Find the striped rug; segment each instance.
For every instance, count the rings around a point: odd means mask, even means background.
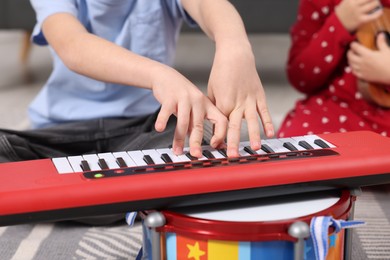
[[[364,220],[367,224],[358,228],[353,231],[352,260],[369,259],[376,259],[390,260],[390,186],[378,186],[373,188],[364,189],[362,194],[357,199],[354,217],[356,219]]]

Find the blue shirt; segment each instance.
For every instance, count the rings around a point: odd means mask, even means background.
[[[32,38],[34,43],[47,46],[47,42],[41,30],[42,23],[50,15],[61,12],[69,13],[77,17],[89,32],[115,43],[136,53],[168,65],[172,65],[178,36],[183,19],[190,24],[195,24],[187,15],[180,4],[180,0],[31,0],[32,5],[36,12],[37,18],[37,23],[34,29]],[[68,69],[54,51],[50,48],[53,59],[53,70],[48,80],[29,107],[29,114],[33,127],[37,128],[59,123],[73,121],[107,117],[128,117],[145,115],[155,112],[160,105],[154,97],[151,90],[102,82],[80,75]]]

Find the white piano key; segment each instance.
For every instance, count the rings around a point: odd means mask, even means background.
[[[296,136],[291,138],[293,139],[298,143],[301,141],[306,141],[309,145],[313,147],[313,149],[323,149],[313,143],[314,140],[310,140],[309,138],[305,138],[305,136]],[[303,147],[298,144],[300,147],[300,148]]]
[[[99,153],[98,156],[100,159],[104,159],[107,164],[107,165],[109,168],[110,169],[116,169],[120,168],[116,160],[116,159],[112,153]]]
[[[137,166],[137,165],[129,155],[127,152],[121,151],[123,152],[113,152],[113,156],[116,158],[122,158],[125,162],[128,168],[129,167]]]
[[[225,158],[220,152],[210,146],[203,146],[202,148],[203,150],[207,150],[211,152],[211,153],[215,158],[216,159],[221,159]]]
[[[257,150],[256,153],[260,155],[263,154],[268,154],[266,152],[261,149]],[[262,140],[262,142],[263,142],[263,141]]]
[[[73,173],[74,171],[67,158],[68,157],[60,157],[58,158],[53,158],[52,161],[58,172],[58,173],[62,174],[69,173]]]
[[[178,156],[174,154],[171,148],[164,148],[160,149],[156,149],[156,150],[159,154],[161,158],[161,155],[165,153],[166,155],[167,153],[170,158],[171,158],[172,162],[182,162],[182,161]],[[188,157],[187,158],[189,161]]]
[[[184,154],[178,155],[176,156],[179,158],[179,162],[188,162],[192,160],[189,158],[183,153]]]
[[[116,169],[120,167],[117,162],[117,158],[121,157],[125,162],[128,167],[141,166],[145,166],[147,165],[143,158],[144,155],[149,155],[156,164],[166,164],[161,158],[161,155],[165,153],[171,158],[173,162],[187,162],[192,161],[186,155],[189,151],[189,147],[185,147],[183,154],[176,156],[170,148],[155,149],[151,149],[140,151],[135,151],[93,154],[88,155],[53,158],[52,161],[57,170],[60,174],[64,173],[83,172],[81,165],[81,160],[86,160],[92,170],[99,170],[101,169],[98,163],[99,158],[104,159],[110,169]],[[301,151],[306,149],[299,145],[299,141],[305,141],[311,145],[315,149],[324,149],[313,142],[317,139],[320,139],[332,148],[336,147],[331,143],[315,135],[306,135],[304,136],[298,136],[289,138],[269,139],[263,139],[261,142],[270,146],[276,153],[285,152],[291,152],[287,148],[283,147],[284,142],[289,142]],[[210,151],[216,159],[221,159],[225,158],[218,150],[213,148],[210,146],[203,146],[202,149]],[[244,141],[240,143],[239,150],[239,154],[243,156],[251,155],[243,149],[245,148],[243,147],[250,146],[250,141]],[[262,155],[267,153],[260,149],[255,152]],[[208,160],[208,157],[203,156],[198,160]]]
[[[250,141],[244,141],[240,143],[240,146],[244,146],[242,147],[249,146],[250,148]],[[266,152],[261,149],[259,149],[255,151],[257,154],[267,154]],[[267,143],[265,139],[262,139],[261,142],[262,143],[260,144]]]
[[[315,149],[322,149],[322,148],[314,143],[314,140],[317,139],[318,139],[318,137],[314,135],[304,135],[306,136],[294,137],[293,137],[295,140],[302,141],[302,140],[307,142]]]
[[[333,148],[336,147],[325,140],[321,138],[316,135],[306,135],[304,136],[292,137],[293,139],[299,141],[305,141],[311,145],[314,149],[324,149],[313,142],[317,139],[320,139],[324,141],[326,143],[331,147]]]
[[[147,166],[147,164],[143,159],[144,155],[141,151],[137,150],[138,151],[129,151],[127,152],[129,156],[130,156],[137,166]]]
[[[244,146],[242,147],[249,146],[250,148],[250,141],[244,141],[240,143],[240,146]],[[266,154],[266,152],[262,151],[264,150],[259,149],[255,151],[257,154]],[[261,142],[262,144],[264,140],[261,140]]]
[[[299,145],[298,141],[296,139],[292,138],[279,138],[278,140],[283,144],[287,142],[291,143],[294,147],[296,147],[298,151],[302,151],[306,150],[306,149]]]
[[[268,144],[272,149],[275,153],[290,152],[290,150],[289,150],[282,145],[284,144],[277,139],[268,139],[263,141]]]
[[[222,159],[226,158],[225,156],[220,153],[217,149],[212,149],[214,150],[210,150],[212,154],[213,154],[216,159]]]
[[[68,159],[69,162],[72,167],[74,172],[83,172],[83,169],[81,167],[81,161],[84,160],[82,156],[69,156]]]
[[[315,139],[320,139],[324,142],[331,148],[336,148],[336,146],[322,138],[321,138],[316,135],[312,135],[312,139],[313,137],[315,141]]]
[[[95,154],[87,154],[82,156],[84,159],[85,160],[87,161],[91,171],[101,170],[101,168],[99,164],[98,163],[99,157]]]
[[[145,155],[149,155],[151,157],[155,164],[165,164],[165,162],[161,159],[161,155],[154,149],[149,149],[145,150],[142,150],[142,153]]]
[[[247,142],[241,142],[239,145],[239,152],[240,156],[249,156],[252,155],[244,150],[245,146],[250,146],[250,143],[246,141]]]

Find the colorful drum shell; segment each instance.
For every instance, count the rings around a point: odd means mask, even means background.
[[[177,211],[162,211],[167,223],[157,229],[160,235],[162,259],[173,260],[191,259],[198,260],[241,260],[264,259],[294,259],[294,243],[298,240],[288,234],[288,228],[297,221],[303,221],[309,225],[312,218],[316,216],[331,216],[336,219],[346,220],[350,218],[350,213],[355,199],[347,189],[343,191],[332,191],[331,195],[335,197],[335,202],[320,211],[291,218],[262,221],[231,221],[194,217],[200,214],[185,213]],[[333,230],[329,230],[329,248],[327,259],[343,259],[344,253],[344,231],[333,234]],[[313,240],[309,237],[305,242],[305,259],[314,259]],[[148,228],[144,227],[144,253],[151,255],[151,247]],[[287,199],[291,201],[291,196]]]

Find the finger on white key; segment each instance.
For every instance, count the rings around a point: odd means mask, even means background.
[[[239,150],[241,156],[241,153],[240,151],[243,150],[243,152],[246,152],[248,156],[249,155],[253,155],[257,154],[257,152],[251,148],[250,143],[249,141],[244,141],[240,143]],[[246,156],[246,155],[242,155],[242,156]]]
[[[202,147],[203,153],[204,156],[209,159],[219,159],[226,158],[214,148],[208,145]]]
[[[249,145],[250,148],[250,146],[249,142],[242,142],[240,143],[239,144],[239,149],[238,149],[240,157],[241,156],[250,156],[250,153],[248,153],[245,148],[245,147]]]
[[[183,152],[184,153],[177,156],[179,158],[180,162],[189,162],[192,160],[186,155],[189,151],[189,148],[188,150]]]
[[[173,162],[181,162],[178,156],[174,154],[171,148],[163,148],[161,149],[156,149],[156,151],[160,154],[160,158],[163,154],[167,154],[172,161]]]
[[[191,160],[208,160],[208,158],[206,158],[203,154],[202,156],[198,158],[196,157],[192,157],[190,153],[190,149],[189,147],[185,147],[183,150],[184,155],[188,157]]]

